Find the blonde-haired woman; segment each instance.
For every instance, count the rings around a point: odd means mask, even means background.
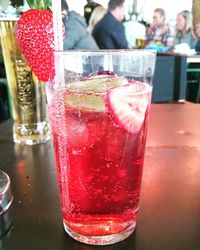
[[[153,17],[153,21],[151,25],[147,30],[147,36],[148,44],[149,46],[154,45],[161,45],[169,48],[170,50],[173,46],[174,40],[175,33],[174,35],[174,30],[170,25],[165,22],[166,16],[165,10],[161,8],[157,8],[154,10]]]
[[[184,43],[188,44],[191,49],[193,49],[195,46],[197,41],[194,34],[193,30],[192,19],[192,14],[191,12],[187,10],[183,10],[177,14],[176,23],[176,32],[175,45]]]
[[[97,6],[92,13],[92,14],[89,20],[88,30],[91,34],[92,32],[94,27],[103,17],[107,12],[107,8],[106,10],[103,6]]]

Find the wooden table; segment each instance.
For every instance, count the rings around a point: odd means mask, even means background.
[[[35,146],[21,146],[13,143],[11,129],[12,121],[8,120],[0,125],[0,168],[10,175],[14,195],[13,210],[13,226],[9,233],[0,240],[0,250],[62,250],[66,249],[73,250],[92,250],[96,249],[109,250],[158,250],[170,249],[177,250],[195,250],[200,249],[200,128],[200,104],[184,103],[186,104],[153,104],[151,110],[142,187],[138,222],[136,232],[124,241],[110,246],[100,247],[88,246],[75,241],[64,232],[61,217],[56,173],[53,161],[52,147],[51,142]]]

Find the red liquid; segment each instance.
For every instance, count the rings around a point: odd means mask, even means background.
[[[107,108],[103,111],[96,112],[93,110],[89,110],[70,107],[66,105],[65,110],[65,115],[67,122],[67,127],[62,129],[59,137],[54,128],[53,120],[56,118],[51,117],[54,147],[57,165],[58,176],[62,205],[63,219],[65,224],[70,228],[80,234],[91,236],[99,236],[108,235],[120,232],[127,228],[136,221],[140,192],[146,137],[146,129],[149,107],[147,109],[144,121],[139,132],[135,134],[131,134],[118,126],[113,119]],[[66,129],[67,133],[63,130]]]

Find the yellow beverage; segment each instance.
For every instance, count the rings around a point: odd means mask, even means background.
[[[44,83],[38,81],[25,61],[18,47],[15,37],[15,30],[16,20],[0,19],[0,32],[3,55],[8,85],[9,92],[11,103],[12,114],[14,121],[13,130],[13,134],[14,142],[19,143],[28,144],[30,145],[45,142],[50,138],[50,136],[47,118],[46,106],[46,102],[45,87]]]
[[[147,44],[147,40],[145,39],[136,39],[136,47],[140,49],[146,48],[145,47]]]

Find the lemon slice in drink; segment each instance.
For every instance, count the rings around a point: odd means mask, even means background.
[[[93,93],[91,94],[105,93],[105,91],[113,87],[115,87],[127,84],[129,82],[123,77],[109,77],[102,76],[104,77],[98,77],[85,80],[76,82],[69,83],[66,85],[69,92],[81,94],[88,94]]]
[[[89,110],[95,112],[99,112],[106,111],[105,98],[105,92],[109,89],[127,84],[129,82],[123,77],[107,77],[103,76],[105,77],[99,77],[71,83],[68,83],[66,86],[67,91],[65,97],[65,101],[66,105],[80,110]]]

